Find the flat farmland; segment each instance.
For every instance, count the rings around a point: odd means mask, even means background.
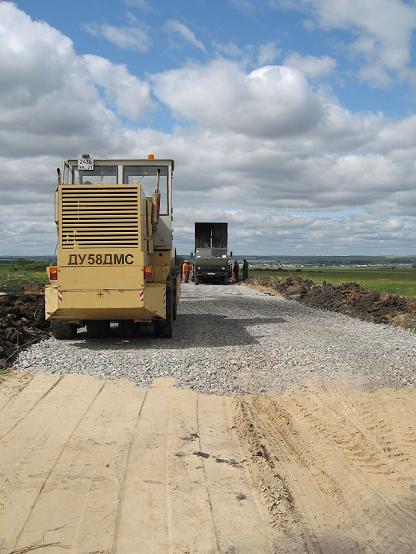
[[[32,288],[44,285],[47,281],[46,267],[49,263],[46,261],[34,261],[23,259],[17,259],[12,261],[6,260],[0,260],[0,291],[15,291],[27,287]]]

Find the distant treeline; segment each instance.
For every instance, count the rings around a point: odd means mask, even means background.
[[[241,260],[245,258],[252,263],[288,264],[317,266],[342,265],[367,265],[372,264],[385,265],[408,264],[412,264],[416,263],[416,256],[364,256],[360,255],[348,256],[257,256],[240,254],[233,257]],[[185,255],[180,257],[186,258]]]

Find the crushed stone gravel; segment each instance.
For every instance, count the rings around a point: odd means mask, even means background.
[[[226,394],[259,393],[272,389],[282,390],[304,382],[314,376],[325,379],[354,377],[370,388],[385,386],[397,387],[416,384],[416,333],[387,325],[370,323],[339,314],[308,307],[282,297],[270,296],[246,286],[198,285],[191,283],[182,286],[182,295],[173,339],[158,339],[147,333],[138,339],[130,340],[114,337],[103,340],[88,339],[82,331],[75,340],[61,341],[50,338],[32,346],[20,354],[14,365],[17,370],[39,370],[55,373],[81,373],[107,378],[127,378],[141,386],[148,386],[157,378],[169,376],[175,378],[178,386],[194,389],[205,393]]]

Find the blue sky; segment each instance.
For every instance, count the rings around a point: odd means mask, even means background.
[[[3,237],[0,241],[0,254],[48,253],[55,246],[51,212],[53,172],[59,160],[86,151],[103,156],[145,156],[150,149],[158,156],[176,158],[175,199],[176,240],[179,249],[188,250],[192,243],[192,224],[197,219],[229,219],[234,252],[272,254],[415,254],[416,231],[416,138],[414,49],[416,24],[416,2],[401,0],[362,0],[359,4],[345,0],[292,0],[154,1],[150,0],[86,1],[19,0],[15,3],[0,1],[0,155],[3,170],[0,185],[3,203]]]
[[[382,87],[370,82],[362,82],[355,73],[361,61],[351,58],[347,46],[355,32],[341,29],[331,30],[308,26],[309,12],[285,8],[285,3],[271,7],[265,2],[242,2],[229,0],[121,1],[104,2],[100,0],[57,2],[53,0],[20,0],[16,4],[36,19],[45,20],[71,38],[78,54],[94,54],[103,56],[118,64],[126,64],[131,72],[137,75],[143,75],[179,66],[188,61],[197,60],[203,63],[219,55],[218,45],[233,44],[253,57],[259,45],[271,43],[279,50],[275,60],[281,61],[292,52],[319,57],[328,55],[334,58],[337,64],[337,74],[328,79],[328,84],[344,104],[354,111],[381,111],[395,117],[413,113],[416,101],[415,92],[408,82],[396,80]],[[93,36],[85,30],[85,26],[92,23],[122,27],[142,26],[152,42],[144,52],[116,47],[103,37]],[[164,28],[170,20],[178,20],[192,30],[204,46],[205,50],[199,49],[185,40]],[[413,40],[410,53],[414,54]]]

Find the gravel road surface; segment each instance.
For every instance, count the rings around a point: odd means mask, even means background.
[[[105,340],[88,340],[81,331],[76,340],[58,341],[52,338],[42,341],[21,354],[15,364],[18,369],[38,369],[53,373],[78,373],[110,378],[125,377],[142,386],[148,386],[158,377],[174,377],[179,386],[207,393],[224,394],[235,394],[285,389],[316,376],[323,378],[351,377],[355,376],[371,387],[416,385],[416,333],[388,326],[368,323],[339,314],[312,309],[279,297],[270,296],[245,286],[195,285],[191,283],[182,286],[182,296],[173,339],[157,339],[146,332],[140,339],[129,341],[115,337]]]

